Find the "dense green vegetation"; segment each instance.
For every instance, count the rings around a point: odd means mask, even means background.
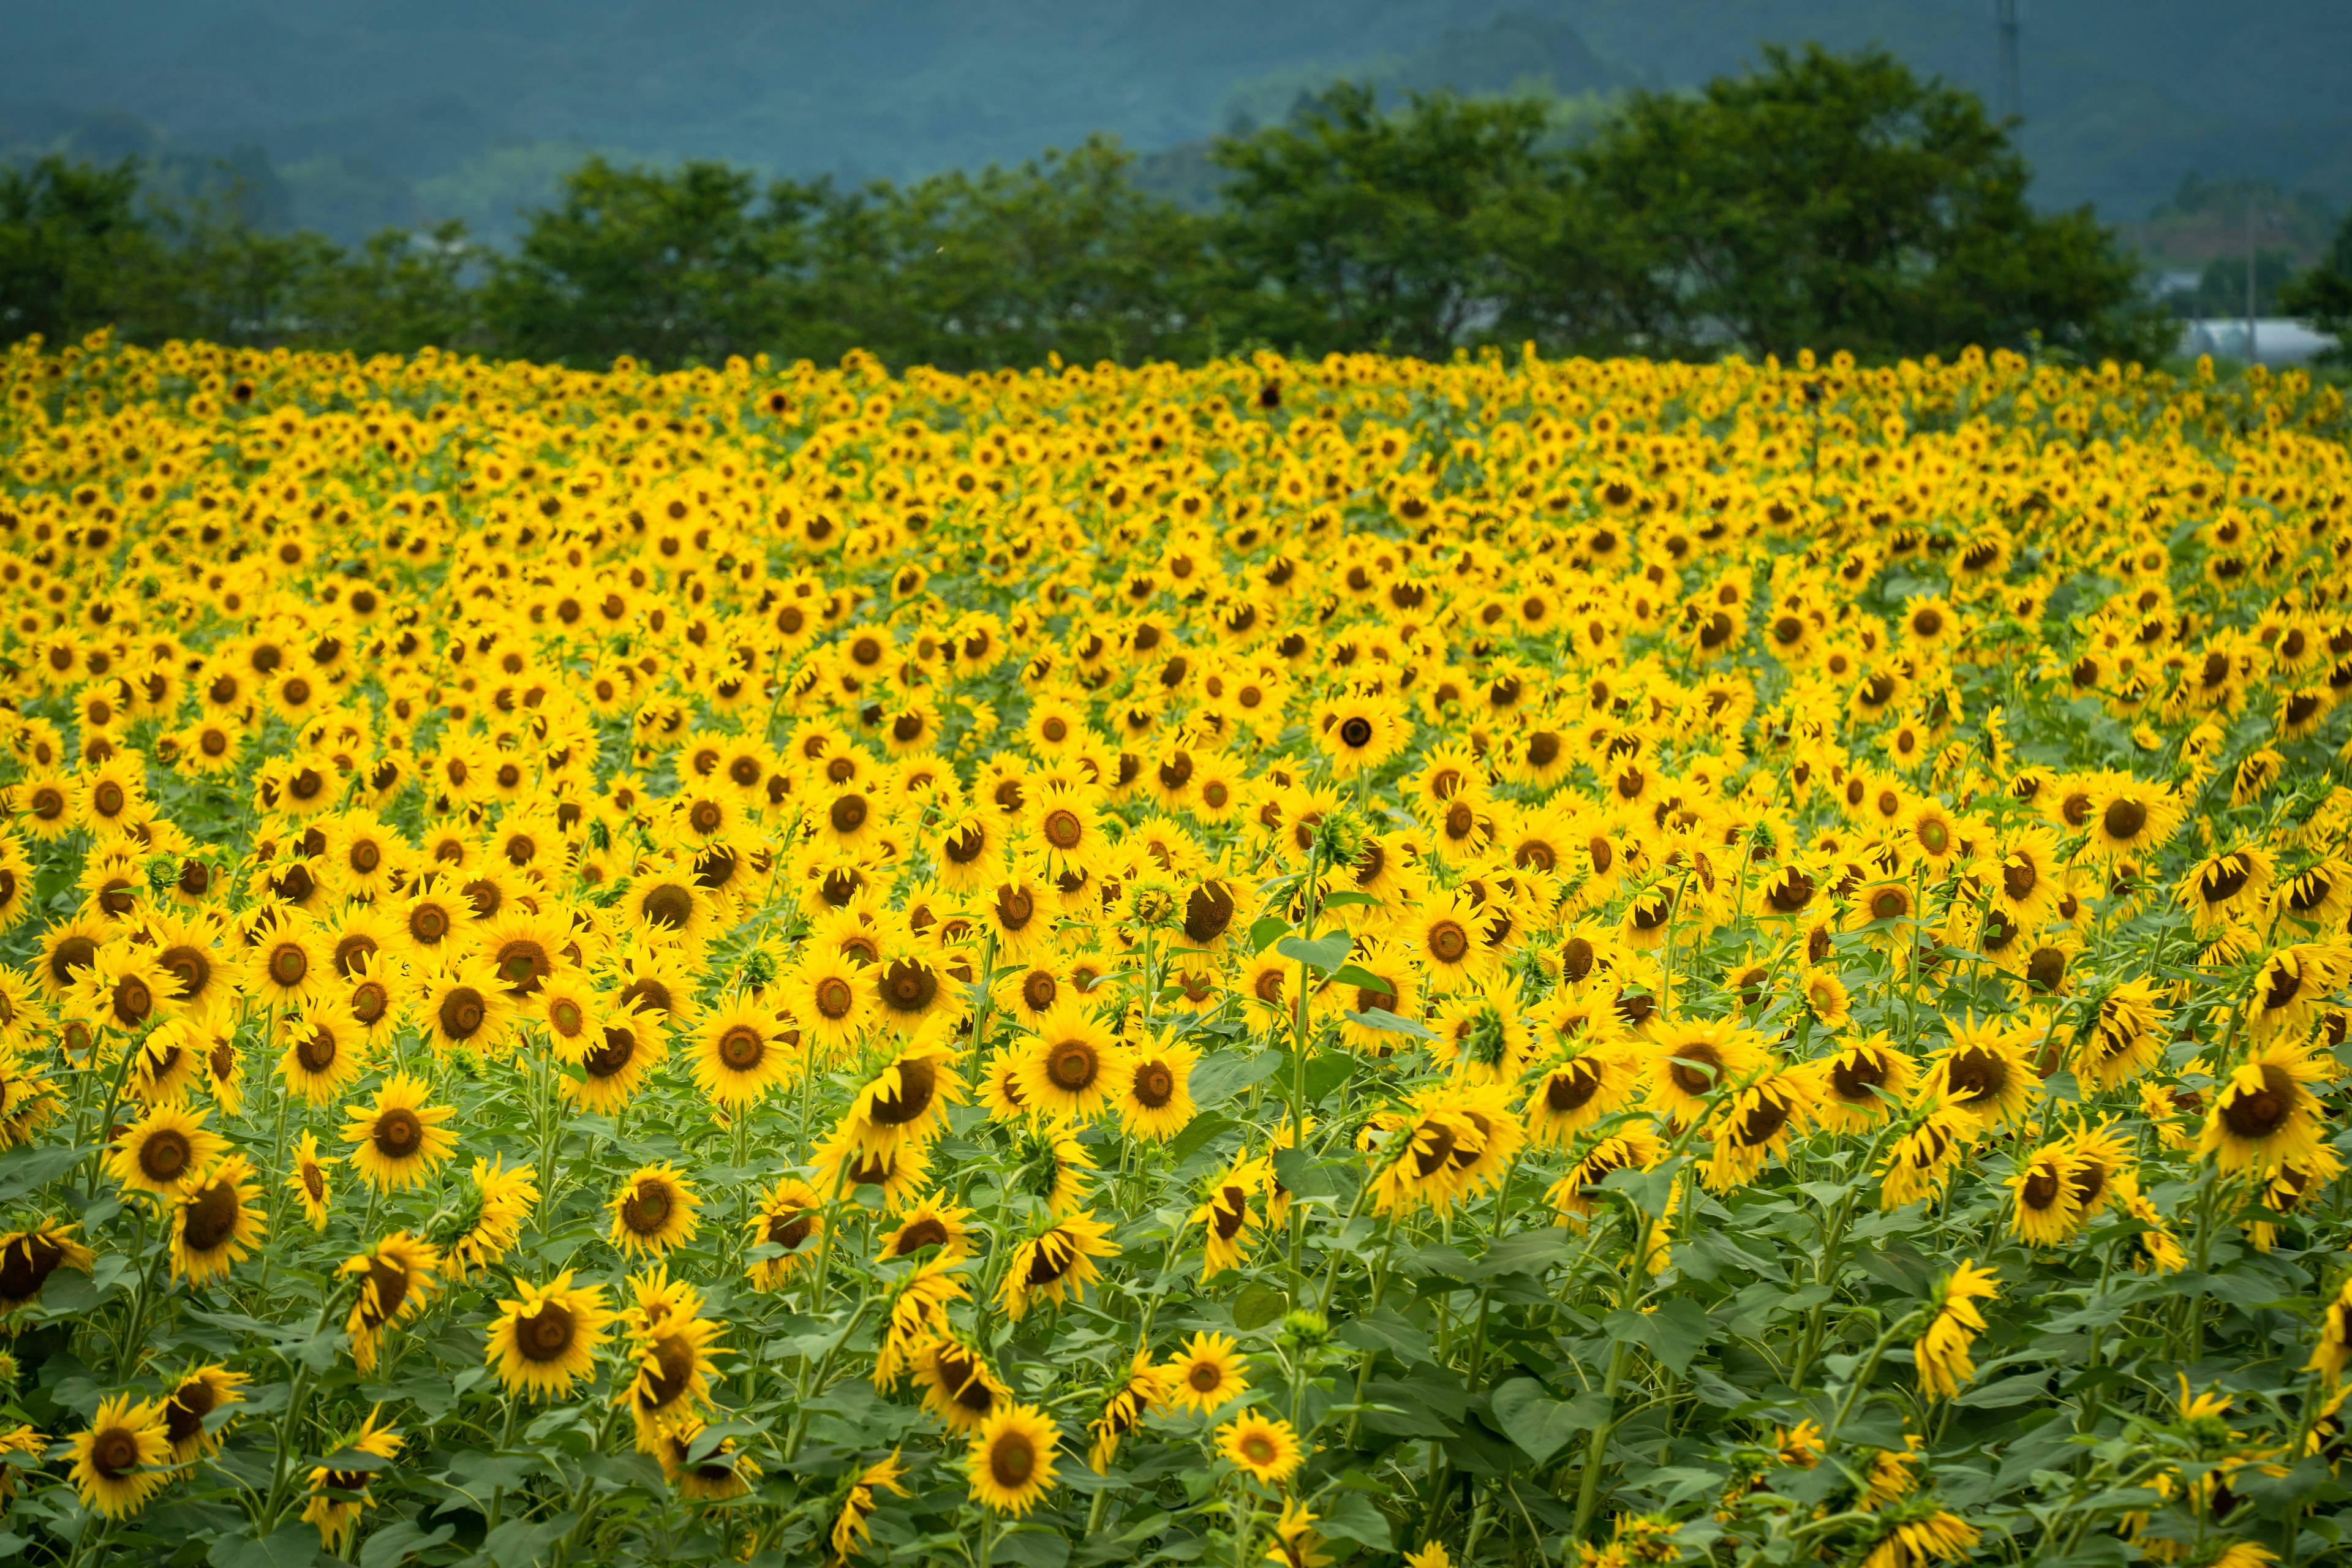
[[[1311,353],[1369,349],[1434,358],[1476,342],[1684,356],[1843,349],[1873,358],[2032,343],[2093,356],[2154,353],[2164,327],[2140,302],[2134,267],[2086,212],[2042,216],[2025,201],[2031,171],[1977,98],[1875,52],[1846,56],[1769,51],[1759,69],[1690,95],[1637,92],[1570,126],[1542,98],[1417,95],[1388,110],[1367,87],[1338,87],[1276,124],[1217,142],[1208,155],[1223,174],[1212,211],[1192,212],[1139,189],[1130,155],[1104,138],[1020,165],[910,182],[761,181],[743,170],[696,160],[661,171],[588,159],[508,248],[472,245],[461,227],[385,234],[357,248],[260,229],[227,201],[171,206],[142,199],[134,170],[43,163],[0,177],[0,335],[68,339],[112,324],[128,336],[399,352],[426,343],[589,366],[628,353],[656,364],[715,363],[738,353],[830,361],[859,346],[895,364],[985,365],[1200,357],[1255,342]]]

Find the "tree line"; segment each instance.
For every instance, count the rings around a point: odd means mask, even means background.
[[[1769,49],[1756,69],[1689,93],[1633,92],[1570,124],[1544,99],[1421,95],[1392,106],[1345,84],[1302,103],[1285,122],[1215,142],[1216,202],[1199,211],[1147,194],[1128,152],[1103,138],[1021,165],[898,183],[772,180],[709,161],[656,170],[589,158],[503,250],[476,245],[455,225],[341,247],[314,234],[267,234],[219,205],[168,205],[142,195],[138,169],[46,163],[0,174],[0,338],[74,339],[101,325],[144,342],[173,337],[400,353],[424,345],[600,368],[624,353],[663,367],[760,353],[826,362],[859,347],[890,363],[964,370],[1044,363],[1197,359],[1261,344],[1311,354],[1369,350],[1440,358],[1466,344],[1534,342],[1547,353],[1696,357],[1845,349],[1872,359],[1997,345],[2149,359],[2168,350],[2171,327],[2144,298],[2137,265],[2087,209],[2042,214],[2028,203],[2030,167],[1977,97],[1880,53]]]

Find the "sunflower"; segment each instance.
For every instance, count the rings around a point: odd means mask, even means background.
[[[212,1418],[246,1401],[242,1391],[249,1381],[248,1375],[215,1363],[197,1366],[178,1376],[159,1406],[173,1463],[185,1463],[198,1457],[218,1454],[226,1417]]]
[[[750,1483],[763,1472],[749,1455],[739,1452],[733,1437],[723,1437],[713,1443],[703,1436],[706,1424],[698,1418],[686,1418],[664,1436],[656,1457],[666,1477],[682,1496],[702,1502],[726,1501],[748,1494]]]
[[[1936,1311],[1913,1348],[1921,1391],[1928,1400],[1956,1397],[1961,1385],[1974,1376],[1975,1369],[1969,1352],[1975,1337],[1988,1326],[1977,1302],[1990,1300],[1998,1294],[1998,1279],[1992,1272],[1976,1268],[1972,1258],[1965,1259],[1937,1283]]]
[[[2230,1075],[2218,1090],[2196,1149],[2200,1157],[2212,1157],[2223,1173],[2251,1172],[2266,1177],[2290,1163],[2310,1162],[2320,1146],[2325,1131],[2317,1101],[2306,1085],[2325,1078],[2325,1067],[2305,1050],[2274,1043],[2256,1047]]]
[[[2055,1247],[2070,1239],[2086,1217],[2073,1179],[2072,1163],[2062,1151],[2045,1150],[2033,1154],[2004,1182],[2013,1198],[2011,1234],[2032,1247]]]
[[[260,1246],[268,1232],[267,1220],[254,1205],[263,1194],[251,1164],[240,1154],[230,1154],[186,1184],[178,1196],[173,1220],[173,1275],[197,1286],[226,1275],[233,1265]]]
[[[2248,1012],[2258,1038],[2272,1038],[2306,1027],[2332,994],[2352,974],[2352,945],[2336,939],[2282,947],[2266,960],[2256,975]]]
[[[2088,821],[2092,849],[2109,858],[2146,854],[2169,840],[2186,813],[2187,805],[2169,788],[2117,775],[2092,794]]]
[[[541,1199],[533,1164],[508,1168],[501,1157],[474,1161],[470,1175],[472,1192],[465,1195],[464,1205],[447,1226],[435,1235],[442,1252],[444,1268],[452,1279],[460,1280],[499,1261],[520,1238],[522,1223]]]
[[[868,1150],[852,1127],[839,1124],[814,1150],[811,1161],[822,1189],[847,1195],[862,1185],[879,1188],[885,1207],[893,1214],[910,1206],[926,1181],[929,1147],[907,1142],[887,1150]]]
[[[1009,1390],[992,1369],[981,1351],[950,1333],[942,1333],[929,1340],[913,1351],[912,1364],[925,1408],[956,1433],[971,1433],[1009,1401]]]
[[[2113,1090],[2153,1069],[2163,1058],[2169,1011],[2158,1005],[2155,987],[2146,980],[2132,980],[2114,986],[2100,1001],[2087,1028],[2077,1030],[2074,1066],[2079,1079],[2100,1090]]]
[[[1062,1004],[1039,1023],[1030,1044],[1021,1051],[1017,1078],[1023,1103],[1035,1111],[1076,1119],[1092,1116],[1124,1092],[1130,1083],[1131,1053],[1116,1034],[1088,1016],[1078,1005]]]
[[[1815,1064],[1814,1116],[1822,1127],[1843,1132],[1865,1131],[1880,1125],[1910,1096],[1916,1065],[1883,1030],[1860,1039],[1850,1039]]]
[[[316,1230],[323,1230],[329,1218],[332,1196],[329,1168],[341,1163],[338,1158],[320,1155],[315,1132],[305,1130],[295,1150],[295,1170],[284,1184],[297,1195],[305,1215]]]
[[[312,1468],[310,1477],[310,1492],[300,1520],[318,1528],[322,1549],[341,1556],[349,1551],[362,1515],[374,1502],[371,1489],[373,1470],[340,1471],[324,1466]],[[354,1451],[386,1462],[397,1458],[405,1440],[396,1428],[383,1422],[380,1405],[370,1413],[360,1427],[334,1446],[335,1451]]]
[[[788,1026],[772,1009],[740,998],[707,1012],[700,1026],[690,1063],[697,1081],[715,1103],[731,1109],[749,1105],[791,1078],[797,1056],[785,1040]]]
[[[1189,1088],[1191,1073],[1199,1061],[1199,1052],[1170,1032],[1163,1031],[1149,1044],[1129,1048],[1118,1091],[1111,1103],[1129,1136],[1150,1142],[1166,1142],[1191,1121],[1196,1110]]]
[[[1301,1464],[1305,1454],[1297,1433],[1287,1421],[1246,1413],[1215,1429],[1218,1453],[1261,1484],[1280,1485],[1286,1482]]]
[[[702,1201],[679,1171],[667,1163],[640,1167],[627,1177],[606,1206],[613,1212],[610,1240],[627,1258],[641,1252],[657,1258],[691,1240],[698,1227],[695,1211]]]
[[[338,1269],[339,1275],[360,1281],[346,1325],[356,1369],[364,1376],[373,1373],[383,1332],[389,1326],[421,1315],[434,1289],[434,1275],[442,1263],[438,1252],[431,1244],[400,1230],[383,1237],[374,1247],[348,1258]]]
[[[442,963],[453,954],[452,941],[463,941],[460,935],[470,922],[471,913],[463,898],[446,889],[436,879],[425,879],[394,918],[394,925],[412,956]]]
[[[467,934],[474,945],[476,959],[492,972],[512,999],[522,1001],[531,997],[566,968],[566,952],[572,949],[572,939],[567,924],[530,911],[519,903],[481,922]]]
[[[141,1513],[153,1495],[170,1483],[171,1443],[162,1405],[127,1394],[100,1403],[89,1427],[71,1439],[73,1460],[69,1475],[86,1508],[110,1521]]]
[[[72,1004],[80,1016],[95,1020],[103,1029],[134,1035],[181,1013],[179,977],[159,967],[145,949],[120,940],[103,945],[89,967],[79,971]]]
[[[2263,847],[2249,845],[2210,855],[2193,866],[2178,885],[2177,893],[2180,905],[2191,914],[2195,929],[2201,934],[2250,920],[2266,905],[2273,880],[2276,861]]]
[[[1939,1106],[1895,1140],[1882,1174],[1881,1208],[1889,1211],[1915,1202],[1932,1200],[1943,1192],[1954,1174],[1969,1140],[1980,1129],[1964,1113]]]
[[[1365,1056],[1385,1056],[1399,1048],[1407,1038],[1392,1030],[1357,1021],[1359,1016],[1388,1015],[1398,1019],[1419,1022],[1423,1010],[1417,970],[1407,954],[1394,941],[1383,935],[1360,939],[1347,964],[1379,984],[1342,985],[1336,979],[1325,982],[1325,992],[1334,992],[1341,1008],[1341,1039],[1345,1045]],[[1290,966],[1282,964],[1277,978],[1287,979]],[[1289,1022],[1286,1012],[1279,1021]]]
[[[803,1024],[814,1047],[829,1055],[861,1039],[878,1005],[856,964],[843,953],[811,947],[783,986],[785,1010]]]
[[[1639,1089],[1639,1070],[1631,1057],[1615,1050],[1595,1047],[1548,1068],[1529,1089],[1524,1120],[1529,1139],[1542,1148],[1563,1148],[1578,1134],[1626,1107]]]
[[[971,1256],[973,1250],[972,1211],[952,1202],[941,1194],[935,1194],[911,1208],[897,1228],[882,1238],[879,1255],[887,1260],[913,1257],[929,1247],[940,1248],[936,1256],[942,1260],[959,1260]]]
[[[869,1149],[894,1150],[901,1143],[925,1144],[944,1128],[949,1106],[967,1100],[965,1086],[956,1069],[952,1034],[944,1018],[935,1018],[885,1064],[852,1101],[847,1117]]]
[[[1534,1054],[1535,1038],[1523,1019],[1515,984],[1507,979],[1474,982],[1440,1000],[1433,1024],[1435,1037],[1429,1046],[1433,1058],[1450,1067],[1457,1081],[1473,1084],[1517,1081]]]
[[[808,1183],[789,1175],[778,1181],[762,1200],[759,1210],[746,1225],[754,1249],[774,1248],[772,1255],[754,1258],[746,1272],[757,1289],[780,1289],[796,1268],[814,1259],[816,1249],[810,1245],[824,1233],[823,1199]]]
[[[1664,1158],[1664,1148],[1649,1124],[1634,1121],[1617,1133],[1599,1140],[1588,1149],[1575,1165],[1546,1193],[1547,1200],[1563,1214],[1580,1222],[1589,1220],[1597,1210],[1600,1199],[1608,1190],[1603,1184],[1610,1173],[1619,1170],[1647,1171]]]
[[[230,1150],[229,1141],[205,1127],[209,1111],[188,1112],[168,1103],[151,1110],[120,1137],[105,1168],[126,1189],[168,1198],[177,1196],[196,1175]]]
[[[1274,1535],[1263,1560],[1289,1568],[1326,1568],[1334,1559],[1323,1550],[1324,1539],[1312,1527],[1318,1517],[1294,1498],[1286,1497],[1274,1526]]]
[[[871,967],[871,983],[877,1019],[903,1034],[913,1034],[929,1017],[953,1005],[954,998],[948,986],[942,969],[909,953],[886,958]]]
[[[1985,1127],[2014,1122],[2023,1118],[2036,1089],[2027,1054],[2038,1033],[2034,1028],[2006,1026],[1990,1019],[1979,1023],[1972,1013],[1958,1020],[1945,1018],[1950,1042],[1929,1060],[1919,1080],[1919,1093]]]
[[[504,1044],[513,1011],[508,993],[492,970],[478,963],[463,963],[429,971],[424,977],[415,1010],[436,1051],[461,1050],[484,1055],[495,1054]]]
[[[38,1300],[47,1280],[60,1268],[89,1273],[96,1258],[91,1250],[73,1237],[77,1225],[60,1226],[47,1218],[30,1229],[0,1235],[0,1317]]]
[[[79,914],[46,929],[39,940],[39,951],[33,971],[37,984],[50,1000],[63,1002],[73,994],[84,973],[96,963],[100,947],[111,933],[107,924]]]
[[[615,904],[635,934],[645,942],[698,947],[710,933],[719,918],[712,900],[689,872],[655,870],[634,877]]]
[[[453,1153],[458,1142],[457,1134],[441,1125],[457,1114],[454,1107],[427,1105],[431,1087],[421,1079],[400,1073],[379,1087],[373,1105],[347,1107],[343,1141],[354,1146],[351,1158],[353,1168],[381,1192],[395,1191],[425,1181]]]
[[[1120,1248],[1108,1239],[1110,1227],[1095,1220],[1091,1209],[1062,1217],[1043,1232],[1017,1245],[1012,1251],[999,1295],[1009,1318],[1018,1321],[1039,1299],[1059,1304],[1074,1297],[1083,1298],[1087,1285],[1099,1277],[1095,1258],[1117,1256]]]
[[[248,994],[271,1006],[296,1013],[323,998],[330,975],[330,944],[310,917],[297,910],[281,910],[255,935],[248,962]]]
[[[1812,1113],[1812,1075],[1777,1067],[1729,1092],[1718,1103],[1708,1129],[1713,1151],[1701,1165],[1702,1177],[1713,1191],[1725,1192],[1755,1179],[1769,1157],[1785,1153],[1790,1138]]]
[[[1075,874],[1083,878],[1099,870],[1112,846],[1100,810],[1087,790],[1076,786],[1036,790],[1025,798],[1023,813],[1025,827],[1024,841],[1034,846],[1038,867],[1045,879],[1057,880]]]
[[[864,1543],[870,1540],[869,1519],[878,1507],[877,1489],[885,1489],[902,1498],[911,1495],[902,1482],[905,1473],[898,1450],[894,1449],[888,1457],[869,1466],[860,1472],[843,1500],[827,1539],[836,1563],[845,1563],[851,1556],[860,1554]]]
[[[336,1100],[367,1068],[369,1056],[363,1029],[337,1016],[331,1006],[305,1009],[299,1016],[285,1020],[281,1036],[290,1041],[278,1061],[278,1071],[290,1090],[313,1107]]]
[[[1067,1124],[1037,1120],[1013,1130],[1006,1184],[1009,1191],[1035,1198],[1045,1205],[1047,1215],[1056,1219],[1070,1213],[1087,1201],[1097,1165]]]
[[[567,1395],[576,1383],[593,1374],[596,1353],[616,1315],[606,1308],[603,1285],[573,1286],[573,1271],[566,1270],[543,1286],[518,1280],[519,1297],[499,1300],[499,1313],[488,1326],[484,1363],[494,1367],[507,1392],[544,1399]]]
[[[647,1075],[666,1057],[668,1047],[664,1035],[652,1020],[657,1016],[647,1009],[605,1019],[602,1028],[601,1044],[593,1046],[579,1061],[580,1076],[566,1075],[558,1087],[566,1100],[581,1108],[610,1115],[634,1102]]]
[[[1465,900],[1458,896],[1435,901],[1417,912],[1400,910],[1391,934],[1404,952],[1423,968],[1433,986],[1445,991],[1466,984],[1484,973],[1490,961],[1487,941],[1478,912]]]
[[[670,1283],[663,1272],[637,1279],[640,1306],[627,1314],[635,1375],[617,1396],[628,1404],[641,1452],[657,1452],[658,1436],[694,1416],[697,1406],[708,1404],[715,1352],[726,1325],[701,1316],[701,1296],[688,1286]]]
[[[1330,761],[1336,776],[1349,777],[1379,768],[1400,752],[1410,736],[1411,728],[1395,700],[1360,687],[1318,705],[1309,721],[1309,731]]]
[[[1645,1051],[1652,1109],[1679,1123],[1687,1123],[1706,1114],[1712,1098],[1737,1086],[1766,1064],[1761,1035],[1721,1020],[1706,1020],[1656,1026]]]
[[[1057,1430],[1044,1412],[1035,1406],[1005,1403],[989,1415],[972,1435],[966,1458],[972,1499],[998,1513],[1026,1514],[1055,1486]]]

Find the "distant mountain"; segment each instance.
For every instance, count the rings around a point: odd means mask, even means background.
[[[779,174],[898,177],[1026,157],[1101,129],[1150,154],[1154,181],[1199,198],[1214,185],[1200,143],[1217,131],[1284,114],[1295,100],[1342,75],[1403,89],[1610,91],[1626,85],[1687,87],[1755,58],[1759,41],[1884,44],[1921,68],[1989,91],[1996,63],[1990,0],[1196,0],[1179,5],[1129,0],[0,0],[0,159],[52,152],[155,158],[190,178],[214,157],[237,156],[253,195],[295,221],[352,239],[375,226],[454,215],[498,235],[588,151],[653,162],[707,155]],[[2340,206],[2352,186],[2352,6],[2340,0],[2276,0],[2230,7],[2201,0],[2042,0],[2025,8],[2023,140],[2046,204],[2097,203],[2111,218],[2139,219],[2191,175],[2261,178]]]

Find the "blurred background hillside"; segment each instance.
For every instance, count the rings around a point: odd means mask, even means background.
[[[1343,77],[1400,89],[1606,94],[1627,86],[1686,88],[1755,61],[1759,42],[1816,42],[1841,51],[1879,43],[1915,68],[1975,89],[2000,108],[1990,0],[905,0],[854,5],[782,0],[257,0],[231,6],[175,0],[5,0],[0,16],[0,161],[57,152],[105,163],[130,153],[157,160],[194,184],[222,159],[239,170],[262,216],[351,243],[384,226],[462,218],[478,236],[501,239],[591,151],[625,162],[712,158],[772,175],[900,178],[1024,159],[1104,131],[1145,156],[1145,184],[1200,201],[1203,138],[1282,117],[1297,97]],[[2089,202],[2164,267],[2200,267],[2227,247],[2199,197],[2250,179],[2315,212],[2267,241],[2308,264],[2352,193],[2352,7],[2338,0],[2029,0],[2023,9],[2021,149],[2035,169],[2034,201],[2050,209]]]
[[[2328,335],[2352,316],[2352,4],[2336,0],[901,0],[861,5],[737,0],[0,1],[0,338],[89,328],[393,350],[426,341],[593,363],[624,351],[674,362],[757,346],[822,356],[852,343],[942,363],[1034,363],[1050,353],[1186,356],[1251,342],[1439,353],[1479,342],[1696,355],[1802,342],[1883,355],[1979,342],[2137,354],[2179,340],[2158,318],[2292,317]],[[2017,73],[2004,69],[2001,12],[2016,16]]]

